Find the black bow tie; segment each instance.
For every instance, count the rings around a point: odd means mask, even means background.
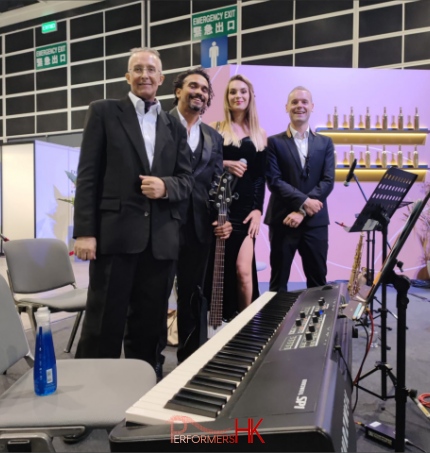
[[[145,113],[147,113],[151,107],[152,106],[157,104],[157,101],[150,101],[144,100],[145,108]]]

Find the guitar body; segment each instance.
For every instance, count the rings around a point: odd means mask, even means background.
[[[207,322],[207,339],[210,339],[224,328],[228,323],[224,321],[222,321],[220,326],[214,327],[210,325],[210,313],[208,313]]]

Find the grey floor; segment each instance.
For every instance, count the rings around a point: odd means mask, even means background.
[[[418,395],[430,392],[430,290],[412,287],[409,292],[409,302],[407,312],[407,360],[406,383],[408,388],[417,390]],[[385,401],[367,392],[370,391],[380,396],[383,374],[379,370],[359,382],[367,391],[359,389],[353,395],[353,403],[358,399],[354,414],[355,422],[369,423],[379,421],[394,428],[396,407],[393,397]],[[406,438],[421,449],[430,451],[430,419],[426,417],[412,401],[408,399],[406,409]],[[66,445],[59,439],[54,439],[54,446],[58,452],[100,452],[109,451],[108,433],[97,429],[84,441],[75,445]],[[392,288],[388,288],[387,307],[393,314],[387,314],[387,325],[393,329],[387,333],[389,350],[387,354],[387,363],[393,367],[394,377],[396,373],[396,304],[395,293]],[[73,317],[61,317],[53,322],[54,339],[57,358],[73,358],[76,346],[74,345],[70,354],[63,352],[74,320]],[[352,376],[355,377],[363,357],[366,344],[365,329],[358,327],[359,337],[352,340],[353,352]],[[366,438],[361,428],[357,424],[357,452],[376,452],[393,451],[388,447]],[[0,394],[28,369],[22,360],[8,371],[7,375],[0,376]],[[373,370],[376,362],[381,360],[381,348],[380,341],[375,341],[364,365],[362,375],[367,372]],[[166,358],[164,369],[165,375],[176,367],[176,348],[168,347],[165,352]],[[78,282],[84,285],[87,269],[85,263],[76,263],[74,267]],[[388,396],[394,395],[394,390],[391,380],[387,379]],[[32,332],[28,329],[27,334],[31,347],[35,346]],[[379,319],[375,319],[375,330],[380,337]],[[420,451],[412,446],[407,446],[405,451]],[[304,286],[296,283],[289,289],[297,289]],[[260,286],[263,293],[267,288],[267,283]],[[0,257],[0,272],[5,267]],[[380,306],[375,301],[375,310]],[[23,319],[25,325],[29,324]]]

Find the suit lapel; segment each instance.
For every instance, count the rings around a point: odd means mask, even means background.
[[[122,99],[119,103],[120,109],[121,111],[118,116],[119,120],[130,139],[142,163],[146,175],[151,173],[150,167],[142,134],[135,108],[129,97]]]
[[[205,125],[206,124],[201,123],[200,131],[202,132],[203,136],[203,143],[202,154],[200,162],[197,166],[194,172],[194,175],[197,175],[203,171],[207,165],[210,159],[213,145],[213,141],[211,136],[208,131],[209,126]],[[179,116],[177,106],[169,112],[169,113],[180,121],[180,117]]]
[[[200,129],[202,133],[203,137],[203,143],[202,154],[200,163],[195,170],[195,175],[196,175],[203,171],[207,165],[210,159],[212,151],[213,145],[213,141],[209,133],[207,128],[211,126],[206,126],[202,123]]]
[[[315,136],[311,129],[309,129],[308,146],[308,157],[309,161],[310,161],[315,150],[314,145],[315,140]]]
[[[162,168],[163,156],[165,147],[167,143],[172,143],[173,139],[171,135],[170,125],[170,121],[167,115],[164,111],[161,111],[157,118],[156,133],[155,147],[154,152],[154,157],[152,167],[153,172],[156,174],[156,168]]]
[[[296,144],[289,128],[289,126],[285,135],[284,134],[286,144],[289,152],[292,158],[296,165],[299,172],[303,171],[302,170],[302,166],[299,155],[299,152],[297,148]]]

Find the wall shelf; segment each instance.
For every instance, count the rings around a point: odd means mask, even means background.
[[[429,131],[427,128],[422,128],[418,130],[400,130],[390,129],[386,130],[376,129],[356,129],[352,130],[348,129],[330,129],[322,127],[318,127],[315,132],[332,138],[334,144],[342,144],[373,145],[378,144],[383,145],[424,145]]]
[[[360,182],[373,182],[380,181],[382,177],[390,166],[390,165],[386,168],[382,168],[379,166],[373,165],[369,168],[357,167],[354,171],[357,177]],[[428,170],[428,165],[419,165],[419,168],[405,167],[401,168],[402,170],[414,173],[418,175],[417,181],[421,182],[425,180],[426,174]],[[345,181],[347,175],[349,171],[349,166],[337,165],[335,173],[335,180],[339,182]]]

